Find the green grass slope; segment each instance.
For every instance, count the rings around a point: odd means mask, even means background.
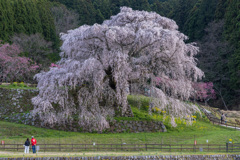
[[[29,86],[29,85],[23,82],[17,83],[19,82],[13,82],[12,84],[8,84],[4,83],[0,85],[0,88],[9,89],[38,89],[35,87]]]
[[[104,134],[90,133],[83,133],[73,132],[59,131],[50,129],[38,128],[31,126],[24,125],[6,122],[0,121],[0,140],[5,140],[5,143],[23,143],[26,138],[30,138],[33,134],[35,136],[39,143],[45,143],[49,144],[54,143],[63,143],[67,144],[78,143],[90,143],[94,142],[99,143],[130,143],[134,144],[143,143],[152,143],[175,144],[194,144],[194,139],[198,141],[198,144],[206,144],[207,139],[209,144],[225,144],[227,140],[231,138],[236,143],[240,143],[240,132],[235,130],[222,127],[218,126],[214,126],[209,123],[205,122],[197,122],[194,126],[178,131],[180,130],[169,131],[164,133],[160,132],[150,133],[108,133]]]
[[[193,144],[195,139],[200,144],[206,144],[207,139],[209,144],[225,144],[228,139],[232,139],[236,143],[240,143],[240,131],[219,126],[214,126],[203,116],[196,115],[196,121],[191,126],[187,126],[184,122],[184,120],[177,119],[176,121],[178,125],[176,128],[171,127],[169,119],[167,118],[163,121],[163,114],[164,115],[166,113],[158,112],[154,112],[149,116],[148,111],[149,97],[141,97],[129,96],[128,100],[134,114],[134,117],[115,117],[116,120],[133,120],[162,121],[166,126],[168,131],[164,133],[160,132],[150,133],[105,133],[101,134],[93,133],[84,133],[72,132],[60,131],[49,129],[39,128],[31,126],[0,121],[0,140],[5,140],[5,143],[23,143],[26,138],[30,138],[33,134],[36,137],[39,143],[45,143],[49,144],[54,143],[63,143],[67,144],[76,143],[94,143],[92,142],[101,143],[130,143],[134,144],[141,143],[148,143],[181,144]],[[165,117],[169,117],[168,115]]]

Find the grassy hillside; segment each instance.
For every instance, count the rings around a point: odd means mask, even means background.
[[[86,133],[70,132],[60,131],[49,129],[38,128],[30,126],[23,125],[0,121],[0,139],[5,141],[5,143],[23,143],[26,138],[30,138],[33,134],[35,136],[39,143],[45,143],[49,144],[54,143],[63,143],[67,144],[76,143],[90,143],[94,142],[99,143],[130,143],[134,144],[141,143],[146,143],[183,144],[194,144],[194,137],[198,142],[198,144],[206,144],[206,140],[208,140],[210,144],[225,144],[226,141],[231,138],[236,143],[240,143],[240,132],[235,130],[222,127],[218,126],[214,126],[209,123],[205,122],[197,122],[193,127],[187,127],[183,130],[179,130],[169,131],[165,133],[160,132],[152,133],[128,133],[106,134]]]
[[[226,141],[231,138],[235,142],[240,144],[240,132],[235,130],[223,127],[217,126],[212,125],[203,115],[201,119],[198,115],[196,118],[196,122],[191,126],[187,126],[184,122],[180,120],[176,120],[178,125],[176,128],[171,127],[168,118],[163,122],[166,126],[168,131],[165,133],[160,132],[152,133],[121,133],[113,134],[105,133],[101,134],[93,133],[83,133],[73,132],[59,131],[50,129],[38,128],[31,126],[12,123],[0,121],[0,140],[5,140],[5,143],[23,143],[26,138],[30,138],[33,134],[35,136],[39,143],[63,143],[67,144],[76,143],[90,143],[94,142],[99,143],[131,143],[135,144],[140,143],[144,143],[185,144],[194,144],[194,139],[198,141],[198,144],[206,144],[207,139],[209,144],[225,144]],[[163,121],[163,113],[155,112],[150,115],[148,113],[148,107],[149,97],[141,97],[129,96],[128,99],[129,103],[131,106],[135,117],[130,118],[124,117],[115,117],[116,120],[148,120],[146,121],[158,120]]]
[[[101,134],[91,133],[84,133],[72,132],[60,131],[49,129],[39,128],[31,126],[0,121],[0,140],[5,140],[5,143],[23,143],[26,138],[30,138],[33,134],[36,137],[39,143],[82,143],[90,143],[94,142],[99,143],[160,143],[168,144],[170,143],[181,144],[193,144],[195,138],[198,142],[198,144],[206,144],[206,140],[208,140],[210,144],[224,144],[227,140],[231,138],[235,142],[240,143],[240,132],[235,130],[223,127],[218,126],[214,126],[206,119],[205,115],[200,116],[197,113],[195,123],[191,126],[186,125],[184,120],[177,119],[176,122],[179,125],[175,128],[171,127],[169,115],[165,115],[164,111],[154,111],[151,115],[148,113],[149,99],[148,97],[140,96],[128,96],[128,101],[131,106],[134,116],[135,117],[115,117],[116,120],[133,120],[140,121],[138,120],[149,121],[163,121],[167,129],[166,133],[159,132],[153,133],[121,133],[113,134],[105,133]],[[163,117],[167,117],[164,119]]]

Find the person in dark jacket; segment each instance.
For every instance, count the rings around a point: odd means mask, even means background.
[[[29,148],[30,142],[28,137],[27,140],[26,140],[24,145],[25,147],[25,152],[24,150],[25,155],[27,153],[29,153]]]

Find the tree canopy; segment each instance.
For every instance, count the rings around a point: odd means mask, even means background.
[[[167,111],[172,117],[172,124],[175,125],[174,117],[178,117],[183,118],[187,115],[191,115],[197,108],[184,104],[179,100],[187,100],[191,95],[193,91],[192,82],[197,80],[203,76],[203,72],[197,67],[194,57],[198,52],[198,48],[191,43],[187,44],[183,41],[188,38],[178,31],[178,27],[173,20],[163,17],[154,12],[139,11],[135,11],[130,8],[122,7],[120,13],[103,22],[103,25],[95,24],[92,26],[84,25],[76,29],[68,31],[68,33],[61,36],[63,43],[61,47],[61,59],[58,63],[59,67],[54,67],[48,72],[43,72],[36,75],[38,81],[39,95],[31,100],[35,106],[33,113],[35,115],[39,115],[40,119],[49,124],[53,125],[57,123],[61,124],[70,121],[72,115],[79,115],[79,125],[86,130],[94,130],[101,131],[109,126],[108,122],[105,118],[119,115],[124,116],[128,106],[127,97],[130,88],[131,92],[137,92],[142,88],[150,90],[151,96],[156,98],[151,102],[158,107]],[[158,89],[155,83],[158,76]]]
[[[7,43],[3,44],[2,45],[0,40],[0,82],[13,82],[13,80],[15,80],[24,81],[28,74],[32,73],[38,69],[39,67],[35,62],[28,58],[19,56],[20,52],[21,54],[21,49],[18,45],[14,44],[11,45]]]
[[[53,17],[51,14],[50,7],[51,9],[51,3],[50,3],[46,0],[30,0],[26,1],[22,0],[0,0],[0,40],[7,41],[9,41],[11,36],[15,33],[24,33],[28,35],[37,33],[41,33],[45,38],[46,40],[54,42],[56,49],[59,45],[59,39],[57,35],[56,34]]]

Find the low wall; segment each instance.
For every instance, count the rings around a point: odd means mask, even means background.
[[[148,132],[165,132],[167,131],[165,126],[162,122],[158,121],[133,121],[119,120],[121,121],[112,120],[110,123],[110,128],[103,132],[114,133],[121,133],[125,132],[129,133]],[[50,127],[45,126],[38,120],[33,121],[33,119],[30,113],[19,113],[21,114],[10,115],[1,119],[17,123],[29,125],[46,128],[52,128]],[[80,128],[78,127],[77,122],[73,122],[73,123],[66,126],[56,126],[51,129],[54,129],[63,130],[79,132],[87,132],[89,131],[84,131]]]
[[[30,160],[240,160],[240,155],[177,155],[173,156],[169,155],[159,155],[157,156],[122,156],[114,157],[106,156],[88,157],[52,157],[26,158],[28,157],[20,158],[0,158],[0,160],[25,160],[23,159]]]
[[[11,115],[15,113],[18,113],[27,112],[33,109],[33,106],[30,99],[38,94],[38,90],[36,89],[6,89],[0,88],[0,118],[2,114],[3,115]]]
[[[124,121],[122,120],[118,122],[117,121],[109,125],[111,126],[109,130],[114,133],[114,132],[118,133],[123,132],[135,132],[133,133],[142,132],[165,132],[167,131],[165,126],[162,122],[158,121]]]
[[[83,130],[78,126],[78,122],[74,121],[73,123],[69,124],[66,126],[59,126],[51,127],[47,126],[39,121],[38,119],[33,120],[33,118],[29,112],[33,109],[33,106],[30,99],[38,94],[38,90],[36,89],[6,89],[0,88],[0,101],[1,99],[0,108],[0,119],[12,122],[40,127],[45,128],[49,128],[61,130],[80,132],[88,132]],[[125,121],[121,120],[121,121],[112,120],[110,123],[110,128],[105,131],[106,132],[118,133],[125,132],[135,132],[133,133],[142,132],[166,132],[166,129],[163,123],[158,121],[158,122],[153,121],[147,122],[149,121]],[[130,117],[134,116],[133,115],[133,114],[129,106],[125,116]]]

